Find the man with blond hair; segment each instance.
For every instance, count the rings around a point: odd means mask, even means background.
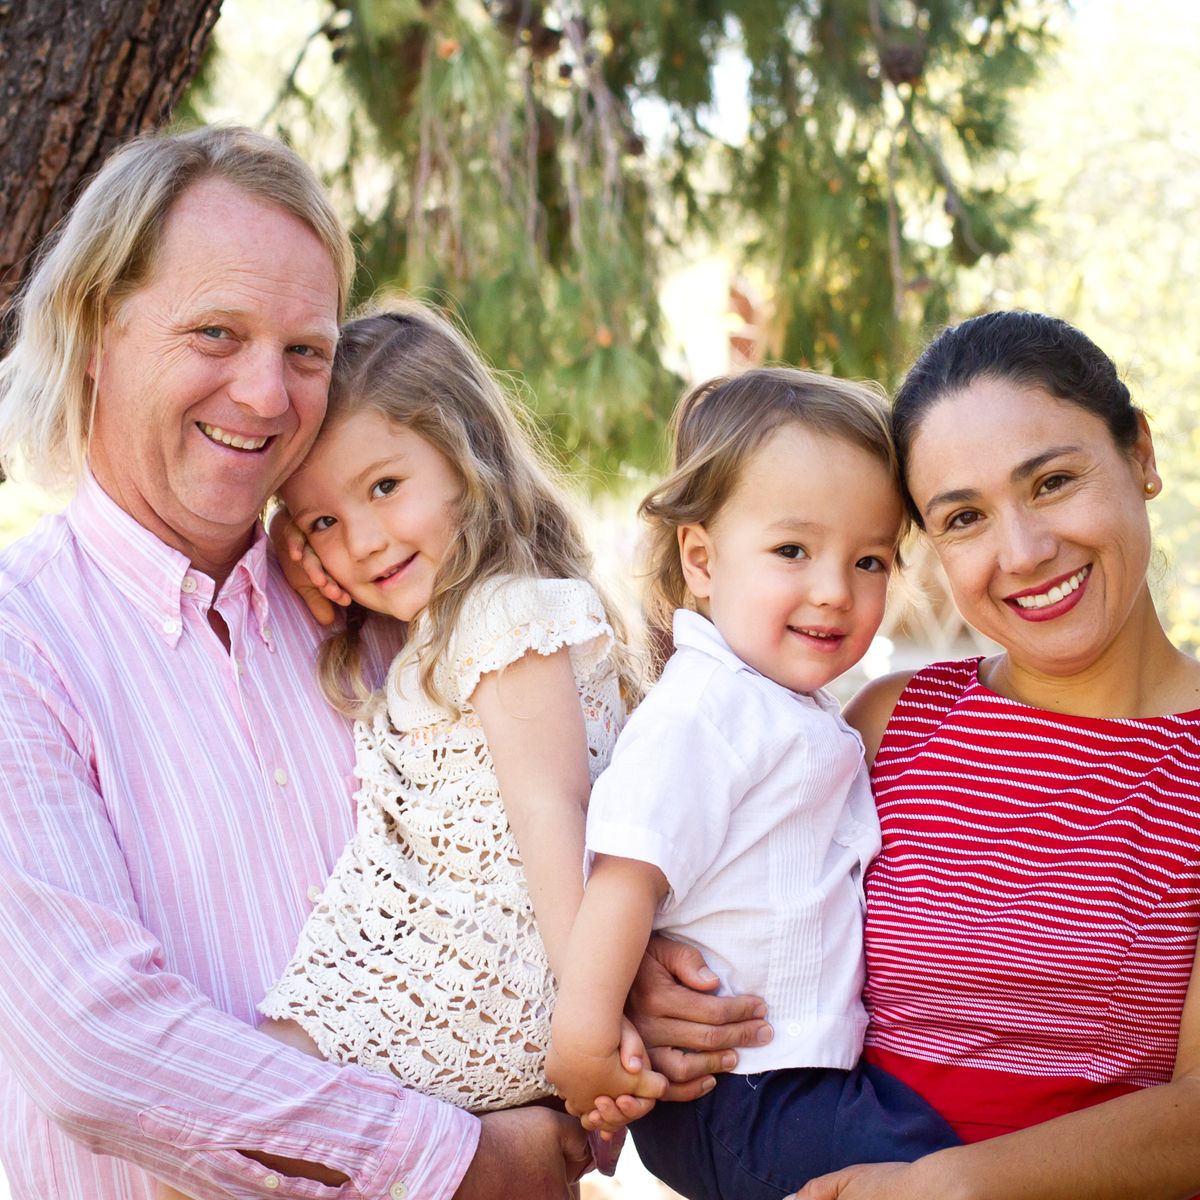
[[[7,799],[0,809],[0,1150],[15,1200],[150,1200],[158,1178],[196,1197],[562,1198],[588,1161],[579,1125],[543,1107],[474,1117],[359,1069],[312,1059],[254,1031],[255,1004],[288,960],[306,912],[352,829],[350,729],[320,698],[312,666],[321,631],[283,581],[257,520],[268,496],[305,455],[321,423],[337,331],[353,268],[349,243],[315,177],[289,149],[244,129],[209,129],[140,139],[118,152],[91,183],[33,274],[19,304],[17,341],[0,368],[0,445],[5,465],[74,491],[68,507],[0,557],[0,765]]]

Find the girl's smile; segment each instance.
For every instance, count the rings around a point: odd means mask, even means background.
[[[305,534],[325,568],[358,604],[409,622],[429,604],[438,570],[457,529],[457,503],[462,488],[458,473],[446,457],[425,438],[373,409],[362,409],[325,428],[301,468],[287,482],[281,492],[294,521]]]

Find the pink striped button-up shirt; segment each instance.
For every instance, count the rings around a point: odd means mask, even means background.
[[[312,668],[320,633],[283,581],[260,534],[214,602],[231,633],[228,653],[207,623],[214,583],[130,518],[88,476],[64,514],[47,520],[0,558],[0,779],[0,1151],[15,1200],[151,1200],[155,1174],[193,1194],[208,1197],[368,1197],[443,1200],[452,1195],[475,1150],[479,1124],[472,1117],[361,1070],[312,1060],[254,1032],[255,1004],[289,959],[304,916],[352,829],[352,745],[347,724],[320,698]],[[242,1148],[322,1162],[346,1173],[352,1182],[337,1190],[271,1170],[240,1153]]]

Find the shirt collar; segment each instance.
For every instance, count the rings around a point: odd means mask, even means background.
[[[768,678],[741,660],[724,639],[715,625],[709,619],[694,611],[680,608],[675,611],[673,619],[673,636],[676,647],[694,649],[720,662],[733,672],[743,672],[762,680],[767,684],[799,700],[811,703],[824,710],[839,713],[840,706],[834,697],[822,688],[811,692],[794,692]]]
[[[182,633],[185,603],[207,613],[213,602],[216,587],[212,578],[192,567],[186,555],[165,543],[130,516],[100,486],[88,469],[66,509],[66,518],[78,542],[91,561],[147,619],[170,645],[176,645]],[[259,524],[250,547],[237,563],[222,588],[222,600],[248,595],[255,625],[264,641],[270,643],[266,586],[269,542]]]

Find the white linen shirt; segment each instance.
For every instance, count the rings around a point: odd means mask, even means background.
[[[612,762],[594,786],[587,819],[587,863],[600,853],[652,863],[664,873],[670,889],[656,913],[655,930],[697,948],[720,980],[721,995],[751,993],[765,998],[775,1035],[771,1044],[739,1051],[738,1074],[804,1066],[849,1069],[859,1060],[864,1030],[863,873],[881,845],[861,740],[841,717],[838,704],[827,692],[792,693],[738,660],[711,621],[682,609],[673,618],[676,653],[618,739]]]

